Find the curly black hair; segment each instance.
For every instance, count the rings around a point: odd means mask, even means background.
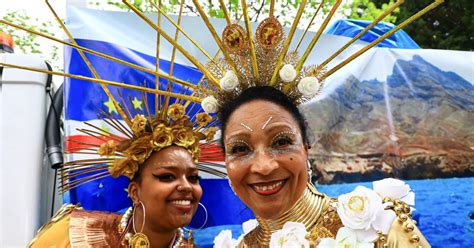
[[[226,128],[227,123],[232,113],[243,104],[250,102],[254,100],[263,100],[271,102],[276,104],[282,107],[289,112],[296,121],[302,133],[302,137],[305,144],[309,146],[310,144],[308,136],[308,129],[304,117],[296,106],[284,93],[273,87],[269,86],[255,86],[247,89],[243,91],[240,95],[233,99],[227,101],[222,104],[219,110],[219,118],[221,123],[221,127],[222,133],[220,141],[221,146],[224,148],[224,136]]]

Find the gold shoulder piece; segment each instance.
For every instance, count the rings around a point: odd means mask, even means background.
[[[45,224],[38,230],[36,235],[28,245],[28,247],[33,247],[33,244],[34,246],[36,240],[49,230],[54,224],[60,221],[73,212],[71,211],[78,209],[82,209],[79,205],[67,204],[66,204],[62,206],[50,220],[49,222]]]
[[[414,247],[419,248],[421,247],[426,248],[431,246],[416,225],[416,221],[412,220],[412,215],[411,211],[410,206],[398,199],[393,201],[393,205],[389,208],[394,211],[397,217],[393,222],[389,231],[388,235],[381,237],[376,243],[375,247],[380,248],[384,247],[397,248],[407,248]]]
[[[88,211],[83,210],[79,211],[74,211],[71,215],[69,226],[69,235],[71,248],[78,247],[112,247],[116,248],[121,247],[120,238],[120,233],[118,229],[120,222],[121,216],[117,214],[97,211]]]

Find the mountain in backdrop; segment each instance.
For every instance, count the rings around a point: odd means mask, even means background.
[[[453,72],[442,71],[416,54],[410,61],[396,60],[392,72],[385,81],[372,80],[360,81],[352,75],[342,84],[324,98],[303,106],[301,110],[305,113],[309,125],[313,131],[316,139],[316,145],[309,151],[319,180],[324,183],[371,180],[387,176],[393,176],[407,179],[474,175],[474,85]]]

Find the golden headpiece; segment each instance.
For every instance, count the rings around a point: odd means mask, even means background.
[[[198,0],[191,1],[204,22],[219,49],[218,55],[212,57],[188,35],[180,24],[183,8],[185,0],[181,0],[179,15],[177,23],[160,8],[159,3],[149,2],[159,13],[157,23],[151,20],[127,0],[121,0],[127,6],[158,33],[157,45],[163,38],[173,46],[172,65],[177,50],[202,72],[203,76],[197,85],[185,81],[173,76],[172,70],[167,74],[131,63],[78,45],[47,0],[46,3],[69,38],[69,42],[2,20],[1,23],[57,42],[77,49],[95,77],[88,77],[59,72],[54,72],[3,63],[0,66],[30,70],[85,80],[99,83],[109,98],[114,99],[106,85],[132,89],[165,97],[164,104],[156,107],[155,116],[140,114],[131,115],[124,107],[114,100],[114,104],[118,112],[127,125],[104,114],[103,119],[128,138],[124,140],[97,127],[83,131],[91,135],[105,134],[109,137],[91,153],[104,156],[98,159],[71,162],[65,168],[70,173],[81,169],[80,173],[88,173],[93,164],[108,163],[101,169],[108,168],[113,175],[125,175],[131,178],[139,166],[152,152],[173,144],[186,148],[197,158],[199,153],[198,140],[205,138],[209,139],[216,130],[213,126],[216,122],[208,123],[211,117],[207,114],[217,112],[221,103],[236,96],[249,87],[266,85],[274,87],[283,92],[297,105],[309,100],[320,92],[325,79],[344,66],[383,40],[442,3],[444,0],[436,0],[386,33],[329,69],[330,62],[379,22],[391,13],[405,1],[399,0],[394,2],[363,30],[320,64],[316,65],[304,65],[307,59],[342,1],[336,0],[318,30],[311,39],[306,48],[301,47],[302,41],[322,6],[327,3],[323,0],[314,13],[297,45],[289,51],[295,32],[304,11],[314,11],[305,7],[308,1],[304,0],[300,1],[297,13],[287,35],[280,23],[273,15],[276,0],[270,0],[269,17],[260,23],[254,34],[251,27],[246,0],[241,0],[244,27],[232,21],[223,0],[219,0],[227,25],[220,36],[213,26]],[[132,85],[101,79],[87,59],[84,52],[120,63],[136,69],[168,80],[167,90]],[[183,34],[200,51],[210,60],[203,64],[178,43],[179,34]],[[190,118],[182,113],[191,102],[200,104],[205,112]],[[92,177],[68,182],[62,189],[70,189],[93,179],[105,176],[108,172],[101,172]],[[176,28],[174,39],[160,27],[162,15]],[[170,84],[180,84],[187,91],[192,91],[192,95],[169,92]],[[179,101],[169,106],[170,98],[186,100],[186,104]],[[200,167],[211,172],[218,172],[206,167]],[[221,51],[224,58],[216,58]],[[304,51],[300,57],[298,50]]]
[[[91,143],[79,142],[71,139],[70,142],[77,143],[82,146],[92,147],[86,153],[82,147],[68,153],[73,153],[95,155],[96,157],[88,159],[70,161],[62,168],[62,172],[68,172],[61,188],[65,191],[96,179],[110,175],[114,177],[125,176],[132,180],[140,165],[150,157],[152,153],[174,145],[185,148],[192,156],[197,164],[201,155],[201,147],[206,147],[206,143],[200,143],[201,140],[212,141],[217,129],[215,119],[205,112],[198,113],[191,117],[185,114],[185,109],[190,104],[179,100],[169,106],[165,105],[159,107],[157,114],[151,116],[146,97],[141,98],[145,104],[145,110],[141,113],[131,114],[125,103],[121,104],[114,100],[116,105],[125,112],[126,124],[103,111],[99,111],[99,117],[115,131],[108,130],[89,123],[85,124],[92,128],[78,130],[94,139]],[[199,164],[198,169],[221,176],[225,175],[212,167],[212,163],[207,162],[206,164]],[[219,156],[220,151],[212,152],[205,154],[206,157],[213,156]],[[101,144],[97,145],[95,140],[100,140]],[[85,174],[92,174],[86,177],[79,177]]]
[[[312,18],[295,48],[291,52],[289,49],[301,17],[304,11],[308,11],[306,7],[307,0],[301,1],[289,32],[285,35],[282,25],[273,15],[275,0],[270,1],[269,17],[260,23],[254,35],[251,28],[246,1],[241,0],[242,12],[245,28],[232,21],[223,0],[219,1],[221,9],[228,24],[220,37],[210,21],[198,0],[192,1],[223,55],[223,58],[212,58],[174,22],[168,18],[173,25],[182,32],[209,58],[209,62],[204,65],[186,51],[174,40],[170,37],[127,0],[122,0],[126,5],[152,27],[195,65],[207,78],[200,88],[206,90],[199,94],[202,99],[202,105],[205,111],[210,113],[217,112],[219,104],[238,95],[244,90],[250,87],[268,85],[276,88],[284,93],[297,105],[309,100],[320,93],[325,79],[344,66],[397,31],[423,15],[443,2],[443,0],[436,0],[388,32],[331,68],[327,68],[329,63],[374,26],[391,13],[405,1],[399,0],[393,3],[363,30],[319,65],[304,65],[307,59],[331,19],[343,0],[336,0],[329,13],[325,18],[322,24],[300,57],[298,51],[303,39],[317,14],[326,1],[321,1]],[[150,0],[150,4],[157,8],[160,13],[167,17],[163,10]],[[181,1],[182,6],[185,1]]]

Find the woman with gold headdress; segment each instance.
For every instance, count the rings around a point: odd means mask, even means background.
[[[130,121],[130,129],[119,128],[127,138],[122,138],[94,126],[91,135],[96,131],[106,132],[108,140],[95,149],[100,158],[72,161],[65,165],[66,173],[80,175],[82,171],[95,173],[88,181],[101,176],[107,168],[112,177],[127,176],[130,180],[128,191],[134,205],[122,216],[112,213],[85,211],[77,206],[69,205],[62,208],[51,221],[42,228],[35,239],[31,242],[30,247],[193,247],[192,239],[185,240],[181,228],[189,224],[198,207],[202,192],[199,180],[197,162],[200,154],[199,141],[205,138],[212,139],[212,131],[201,132],[212,118],[206,113],[197,114],[194,122],[184,114],[185,106],[176,102],[169,107],[166,115],[155,117],[138,114]],[[65,190],[69,190],[81,184],[81,178],[68,180],[65,185]],[[114,127],[121,126],[118,120],[110,117],[102,117]]]
[[[411,207],[414,203],[414,194],[408,185],[397,179],[385,179],[374,183],[374,189],[359,186],[353,192],[342,195],[335,199],[318,192],[311,182],[311,167],[308,161],[308,151],[310,144],[303,116],[297,106],[311,99],[320,93],[324,79],[397,30],[441,3],[437,1],[424,9],[405,22],[330,69],[328,63],[402,2],[398,1],[345,46],[319,65],[304,66],[305,62],[340,1],[336,1],[332,10],[301,56],[297,52],[302,40],[298,44],[295,51],[288,51],[299,19],[304,10],[306,1],[302,1],[286,39],[282,26],[273,15],[274,1],[271,1],[270,16],[259,24],[253,37],[245,0],[242,4],[245,28],[236,23],[231,23],[229,16],[221,39],[214,36],[224,55],[224,59],[211,61],[204,72],[210,83],[216,83],[215,92],[202,99],[202,107],[206,112],[218,114],[222,130],[221,143],[225,151],[226,166],[230,184],[236,194],[255,213],[258,223],[255,228],[240,239],[234,242],[224,231],[215,238],[215,247],[229,246],[248,247],[431,247],[411,218]],[[198,1],[193,1],[210,31],[215,35],[215,30],[200,7]],[[225,7],[221,5],[226,15]]]

